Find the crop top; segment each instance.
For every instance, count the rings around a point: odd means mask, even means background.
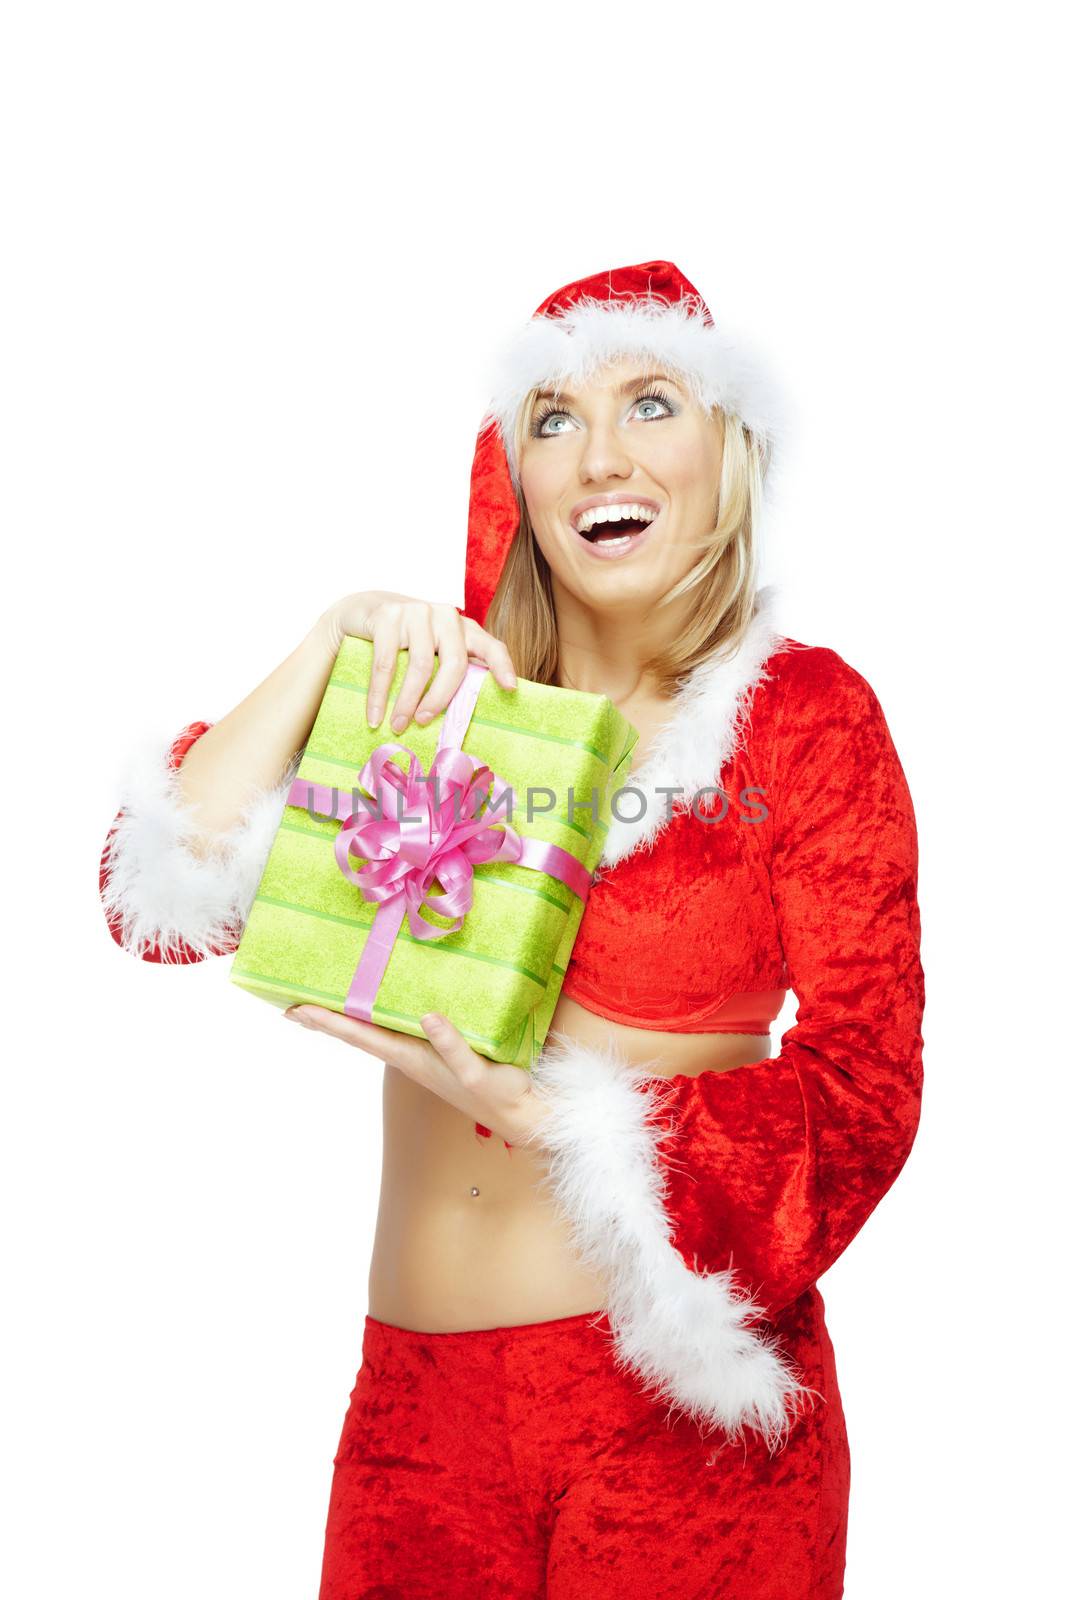
[[[732,994],[709,1014],[688,1012],[656,1020],[656,1030],[673,1033],[769,1035],[771,1025],[782,1009],[788,990],[780,989]],[[590,992],[583,987],[571,968],[560,991],[588,1010],[619,1024],[641,1029],[650,1027],[647,1019],[633,1015],[611,1003],[601,990]]]
[[[631,848],[625,838],[614,837],[596,876],[574,944],[561,992],[597,1015],[633,1028],[681,1034],[736,1033],[767,1035],[791,987],[770,885],[771,828],[761,801],[771,781],[766,747],[752,756],[742,749],[722,779],[731,804],[724,816],[722,800],[695,801],[706,823],[681,819],[658,829],[653,849]]]

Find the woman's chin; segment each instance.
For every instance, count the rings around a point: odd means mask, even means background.
[[[671,585],[650,570],[652,563],[632,562],[600,567],[592,572],[585,570],[571,586],[577,597],[592,611],[614,611],[635,608],[644,614],[660,595],[667,593]]]

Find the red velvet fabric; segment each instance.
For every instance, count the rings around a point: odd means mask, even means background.
[[[712,794],[698,802],[705,821],[679,810],[648,850],[634,850],[613,868],[601,867],[586,905],[561,991],[589,1010],[634,1027],[681,1033],[709,1031],[722,1006],[738,993],[789,989],[789,976],[771,887],[769,766],[773,740],[764,736],[753,751],[737,757],[718,780],[729,807]],[[764,719],[771,697],[761,688],[753,700],[754,733]],[[636,796],[623,794],[617,803],[621,814],[634,814]],[[652,796],[649,805],[663,810],[664,796]],[[743,802],[744,790],[760,791]]]
[[[483,626],[503,569],[508,551],[519,524],[519,510],[502,441],[494,424],[483,425],[477,439],[470,480],[464,614]]]
[[[655,1030],[698,1031],[702,1017],[728,993],[788,983],[798,998],[798,1015],[777,1056],[729,1071],[677,1076],[657,1085],[659,1125],[671,1130],[665,1153],[666,1202],[677,1248],[693,1270],[735,1268],[739,1283],[773,1314],[815,1283],[847,1246],[901,1170],[918,1129],[922,1084],[924,977],[920,959],[916,829],[909,790],[879,702],[865,679],[832,650],[786,641],[754,697],[744,750],[725,771],[720,785],[730,797],[756,783],[766,790],[767,821],[746,825],[737,808],[710,827],[679,811],[650,852],[628,855],[593,886],[563,988],[583,1005]]]
[[[733,994],[709,1015],[701,1018],[699,1022],[689,1027],[690,1018],[686,1017],[671,1025],[669,1031],[760,1035],[769,1034],[770,1026],[781,1010],[788,991],[784,988],[750,993]],[[594,992],[588,996],[588,1008],[609,1019],[628,1026],[647,1026],[625,1011],[615,1009],[604,1001],[601,995]],[[579,999],[581,992],[577,984],[566,992]]]
[[[797,1419],[787,1450],[772,1454],[758,1441],[745,1449],[725,1447],[682,1415],[668,1424],[612,1353],[606,1321],[589,1314],[532,1324],[456,1333],[421,1333],[365,1318],[361,1361],[337,1450],[327,1518],[319,1600],[387,1600],[632,1600],[635,1595],[684,1600],[838,1600],[843,1591],[850,1468],[848,1439],[821,1295],[813,1289],[794,1304],[780,1325],[824,1401]]]
[[[697,289],[675,264],[664,260],[653,260],[633,265],[609,269],[575,280],[550,294],[536,310],[535,315],[558,315],[586,298],[606,302],[629,300],[642,302],[651,298],[671,305],[687,299],[706,324],[714,325],[710,310]]]

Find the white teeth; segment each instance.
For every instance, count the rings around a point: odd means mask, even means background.
[[[624,518],[641,521],[647,524],[653,521],[657,513],[650,507],[644,505],[619,503],[615,504],[598,506],[584,512],[577,518],[575,526],[579,532],[587,532],[598,524],[618,521]]]

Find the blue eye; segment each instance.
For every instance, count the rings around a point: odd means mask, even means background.
[[[675,407],[666,395],[657,390],[651,390],[635,399],[635,406],[658,405],[664,409],[667,415],[675,415]],[[643,420],[659,420],[659,416],[651,415],[646,415]]]
[[[543,437],[563,430],[560,429],[547,429],[547,424],[551,422],[568,420],[568,413],[550,410],[543,413],[535,420],[534,433]]]
[[[559,428],[549,428],[548,424],[558,421],[564,422],[572,420],[568,413],[546,404],[534,417],[531,427],[531,437],[548,437],[556,435],[565,430]],[[661,420],[664,415],[676,416],[677,408],[667,395],[657,389],[650,389],[634,399],[633,407],[656,405],[662,408],[660,414],[646,414],[639,420],[646,421]]]

